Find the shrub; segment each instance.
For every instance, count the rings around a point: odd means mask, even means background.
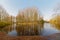
[[[9,25],[11,23],[4,22],[0,22],[0,28],[4,28],[4,27]]]

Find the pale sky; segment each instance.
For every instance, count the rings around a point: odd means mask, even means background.
[[[60,0],[0,0],[0,5],[2,5],[10,15],[16,16],[17,15],[19,10],[29,7],[37,7],[43,16],[45,20],[46,20],[50,19],[52,14],[53,14],[53,10],[58,3],[60,3]]]

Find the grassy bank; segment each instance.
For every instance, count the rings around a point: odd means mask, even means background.
[[[4,28],[6,26],[10,25],[12,23],[8,22],[5,22],[1,21],[0,24],[0,28]]]

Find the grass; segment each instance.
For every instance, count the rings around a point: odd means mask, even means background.
[[[1,21],[0,24],[0,28],[4,28],[6,26],[10,25],[10,23]]]

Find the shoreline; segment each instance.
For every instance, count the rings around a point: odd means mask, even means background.
[[[9,36],[2,32],[0,32],[0,40],[60,40],[60,33],[50,34],[52,35],[46,36],[14,36],[16,37]]]

